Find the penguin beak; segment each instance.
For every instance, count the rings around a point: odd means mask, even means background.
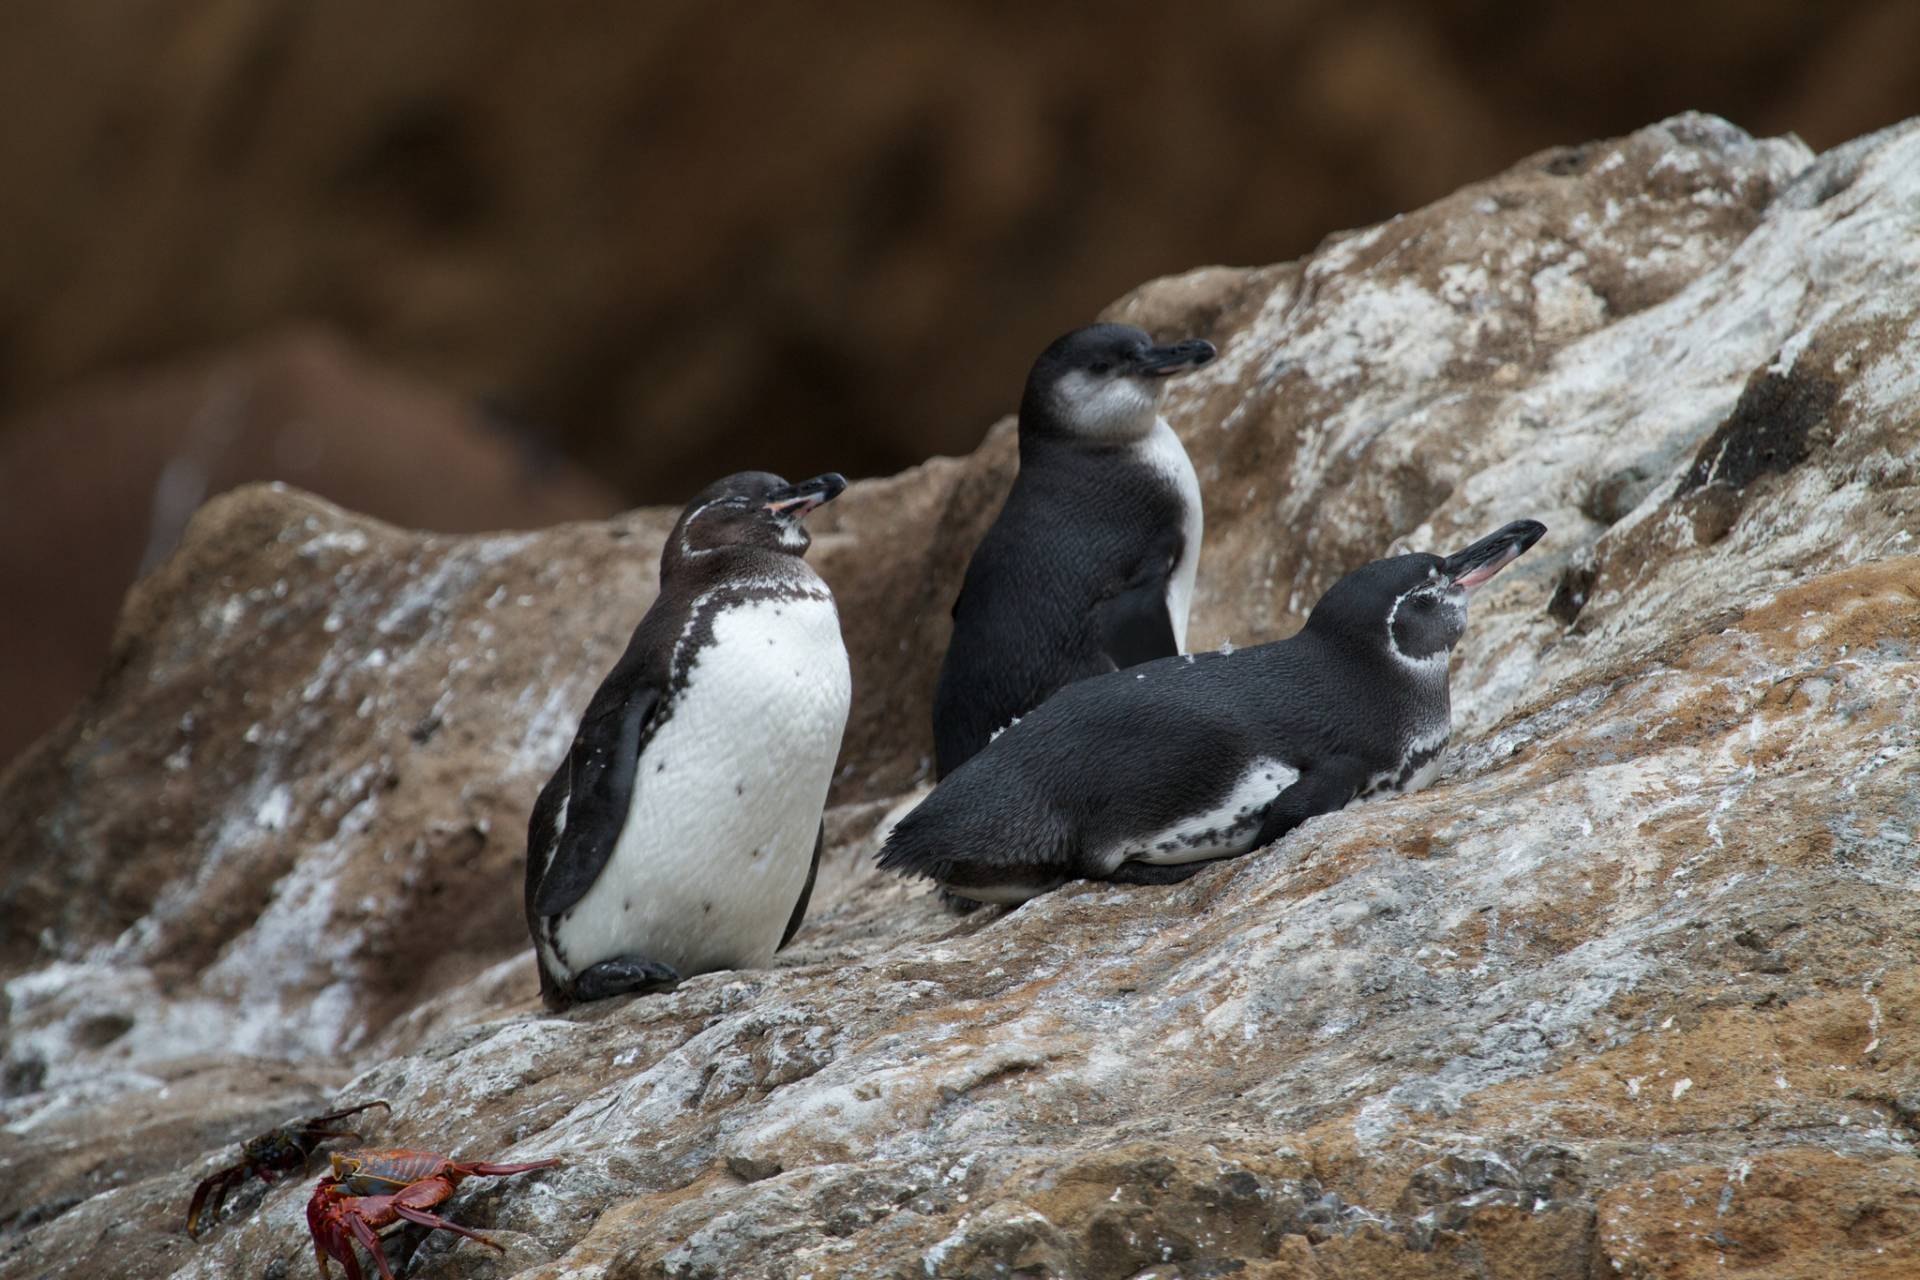
[[[1535,520],[1518,520],[1510,523],[1465,548],[1445,558],[1441,571],[1457,586],[1469,590],[1483,584],[1527,550],[1545,534],[1547,526]]]
[[[1167,346],[1148,347],[1134,358],[1132,373],[1138,376],[1164,377],[1196,368],[1213,360],[1217,353],[1213,344],[1204,340],[1194,339]]]
[[[830,472],[774,491],[767,500],[766,509],[774,514],[793,519],[802,519],[816,508],[832,500],[845,490],[848,481],[841,474]]]

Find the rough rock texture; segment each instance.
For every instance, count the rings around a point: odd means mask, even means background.
[[[1920,1269],[1920,743],[1920,121],[1821,156],[1690,115],[1613,142],[1558,151],[1285,267],[1204,271],[1146,286],[1111,313],[1213,337],[1223,358],[1177,388],[1169,409],[1198,466],[1210,514],[1193,638],[1246,643],[1286,632],[1335,575],[1389,547],[1446,547],[1519,515],[1544,519],[1551,535],[1484,592],[1455,670],[1456,747],[1430,791],[1318,818],[1273,847],[1165,890],[1073,885],[1011,912],[945,917],[920,890],[869,872],[875,826],[924,770],[927,701],[960,564],[1010,475],[1010,439],[853,490],[830,510],[814,554],[842,600],[857,696],[815,916],[774,970],[700,977],[672,995],[543,1016],[515,917],[521,820],[581,705],[647,601],[666,511],[518,536],[411,535],[286,491],[251,489],[208,506],[176,555],[129,598],[108,677],[81,713],[0,779],[0,970],[8,975],[0,1161],[0,1274],[289,1277],[308,1266],[299,1188],[250,1193],[196,1246],[180,1230],[190,1189],[255,1128],[335,1098],[392,1100],[380,1140],[497,1157],[566,1156],[563,1168],[465,1190],[454,1211],[508,1246],[422,1245],[408,1274],[431,1277],[1157,1277],[1900,1277]]]

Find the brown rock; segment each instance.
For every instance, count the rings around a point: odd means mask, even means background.
[[[1820,1149],[1788,1149],[1761,1155],[1732,1167],[1694,1166],[1666,1171],[1641,1183],[1620,1186],[1601,1200],[1598,1242],[1612,1273],[1632,1280],[1732,1276],[1771,1280],[1818,1280],[1845,1275],[1850,1280],[1897,1280],[1915,1274],[1916,1240],[1920,1240],[1920,1162],[1909,1156],[1851,1160]]]
[[[0,585],[19,624],[0,629],[0,759],[10,759],[69,710],[100,674],[119,602],[136,576],[165,560],[202,499],[251,481],[286,480],[372,515],[448,532],[534,526],[610,514],[620,507],[614,492],[558,458],[540,458],[472,405],[372,363],[334,338],[315,331],[293,331],[250,343],[230,352],[111,378],[0,423]]]
[[[1431,790],[1318,818],[1277,845],[1164,890],[1076,883],[1010,912],[946,917],[921,889],[870,871],[876,826],[921,773],[929,692],[960,567],[1011,473],[1011,440],[852,490],[824,514],[814,555],[840,597],[857,697],[814,916],[775,969],[701,976],[669,995],[542,1014],[516,916],[522,819],[536,787],[650,592],[665,509],[523,535],[413,535],[284,490],[250,489],[209,506],[176,555],[129,598],[108,676],[80,714],[0,778],[0,965],[7,997],[0,1152],[8,1187],[0,1273],[192,1277],[306,1267],[300,1187],[269,1191],[194,1246],[179,1230],[190,1189],[269,1113],[350,1072],[337,1097],[394,1102],[384,1141],[497,1159],[563,1155],[563,1167],[462,1192],[452,1211],[512,1246],[504,1256],[443,1238],[419,1247],[413,1274],[441,1277],[1091,1277],[1579,1277],[1610,1274],[1893,1275],[1914,1271],[1920,912],[1914,897],[1920,712],[1920,121],[1823,156],[1686,116],[1617,141],[1549,155],[1286,267],[1202,273],[1145,287],[1112,313],[1209,333],[1223,353],[1170,400],[1209,503],[1195,637],[1249,643],[1285,632],[1337,573],[1392,546],[1450,546],[1518,515],[1543,519],[1551,534],[1481,597],[1454,671],[1455,746]],[[237,1086],[224,1109],[190,1093],[171,1116],[153,1084],[220,1070]],[[286,1062],[283,1081],[239,1084],[264,1059]],[[1709,490],[1722,505],[1710,540],[1695,507]]]

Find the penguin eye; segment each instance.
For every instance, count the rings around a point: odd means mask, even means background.
[[[1089,371],[1096,375],[1104,375],[1110,371],[1111,366],[1108,362],[1102,361],[1096,361],[1089,366]]]

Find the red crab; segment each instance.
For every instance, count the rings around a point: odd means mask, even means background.
[[[458,1183],[469,1176],[503,1176],[559,1165],[558,1158],[512,1164],[458,1161],[437,1153],[403,1150],[359,1150],[331,1153],[332,1174],[321,1179],[308,1202],[307,1215],[321,1277],[329,1279],[328,1257],[341,1262],[349,1280],[364,1280],[351,1243],[356,1238],[369,1253],[384,1280],[395,1280],[380,1244],[379,1230],[402,1219],[429,1227],[449,1230],[500,1251],[501,1247],[489,1238],[429,1211],[453,1195]]]
[[[228,1194],[250,1176],[258,1176],[264,1183],[274,1183],[276,1174],[303,1170],[315,1147],[330,1137],[360,1138],[356,1132],[326,1127],[336,1122],[378,1106],[392,1112],[388,1102],[376,1101],[316,1116],[260,1134],[244,1143],[240,1162],[209,1175],[198,1184],[189,1206],[187,1228],[191,1237],[197,1238],[199,1221],[204,1207],[210,1219],[217,1218]]]

